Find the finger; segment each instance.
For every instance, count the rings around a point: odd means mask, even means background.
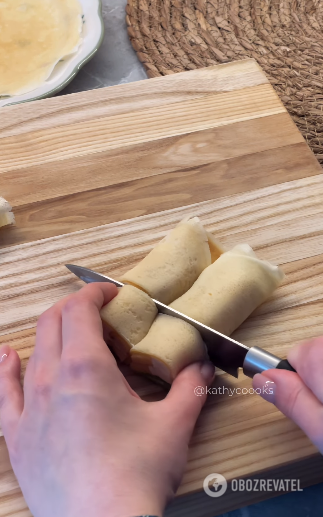
[[[295,369],[303,381],[319,400],[323,404],[323,336],[300,344],[291,349],[288,355],[288,360]]]
[[[20,382],[20,372],[21,370],[20,359],[16,351],[12,349],[7,345],[3,345],[0,350],[0,419],[3,432],[9,451],[11,450],[15,434],[24,405],[23,391]]]
[[[183,433],[183,439],[189,440],[200,412],[207,398],[206,389],[213,381],[215,374],[215,368],[212,363],[206,362],[204,363],[194,363],[181,371],[174,381],[168,394],[161,404],[163,404],[172,426],[180,427]]]
[[[257,375],[253,379],[253,386],[262,397],[270,402],[274,403],[279,410],[294,421],[307,435],[315,445],[317,445],[323,452],[323,406],[312,392],[304,383],[298,374],[288,371],[272,369]]]
[[[76,353],[81,355],[90,351],[92,353],[99,349],[104,349],[108,350],[104,342],[103,337],[102,323],[99,312],[103,305],[109,302],[118,292],[117,287],[109,283],[94,283],[86,286],[68,300],[62,309],[62,327],[63,349],[63,355]]]
[[[43,313],[38,319],[37,324],[35,348],[33,354],[39,358],[45,358],[50,361],[59,360],[61,355],[62,349],[62,308],[73,295],[71,295],[62,299]]]
[[[62,351],[62,321],[61,312],[63,307],[72,295],[69,295],[62,299],[43,313],[38,319],[37,323],[35,347],[32,355],[28,362],[24,378],[24,385],[25,405],[34,399],[35,390],[44,394],[46,390],[49,391],[49,387],[53,382],[58,370]]]

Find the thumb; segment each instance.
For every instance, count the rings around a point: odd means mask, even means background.
[[[190,365],[181,371],[175,379],[167,396],[163,402],[172,416],[175,420],[174,425],[181,427],[187,436],[187,440],[189,440],[197,419],[207,397],[207,389],[213,381],[215,376],[215,366],[210,362],[198,362]]]
[[[14,439],[15,433],[24,405],[23,392],[20,382],[20,372],[21,370],[20,359],[16,351],[12,349],[7,345],[5,345],[0,348],[0,420],[4,436],[10,453],[10,449]]]

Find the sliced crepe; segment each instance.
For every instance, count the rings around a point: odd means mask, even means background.
[[[162,314],[158,314],[145,338],[130,350],[130,366],[135,371],[156,376],[171,384],[181,370],[190,364],[197,361],[204,361],[208,359],[206,347],[199,333],[194,327],[180,319],[170,316]]]
[[[128,361],[130,349],[144,338],[148,332],[157,314],[157,307],[150,297],[144,292],[130,285],[124,285],[119,291],[116,297],[111,300],[110,303],[103,307],[100,312],[104,327],[104,335],[107,343],[114,351],[120,360],[124,362]]]
[[[19,95],[31,91],[40,86],[49,77],[58,61],[77,50],[81,42],[82,20],[82,8],[79,0],[0,0],[0,95]]]
[[[171,307],[208,326],[224,334],[229,335],[261,304],[267,299],[280,284],[284,276],[283,272],[278,267],[259,259],[248,244],[242,244],[221,255],[219,259],[205,269],[189,290],[179,298],[170,304]]]
[[[137,265],[121,277],[121,281],[135,286],[143,290],[151,296],[164,304],[168,304],[183,294],[191,287],[202,271],[221,255],[224,251],[220,244],[216,241],[212,235],[207,233],[198,218],[194,217],[181,222]]]
[[[0,227],[6,226],[7,225],[14,224],[15,220],[14,218],[14,214],[11,212],[12,208],[11,206],[4,198],[0,197]]]

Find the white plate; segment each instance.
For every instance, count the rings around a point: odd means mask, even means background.
[[[39,87],[25,94],[8,97],[0,97],[0,106],[10,105],[51,96],[63,89],[73,79],[80,69],[87,61],[91,59],[101,45],[104,34],[104,26],[102,18],[102,12],[101,0],[79,0],[83,9],[84,20],[82,34],[82,42],[77,52],[65,58],[57,64],[49,78]]]

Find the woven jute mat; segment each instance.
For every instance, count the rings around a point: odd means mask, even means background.
[[[270,81],[320,162],[323,162],[323,0],[128,0],[127,11],[128,32],[133,46],[146,69],[149,77],[155,77],[250,57],[256,59],[266,73]]]

